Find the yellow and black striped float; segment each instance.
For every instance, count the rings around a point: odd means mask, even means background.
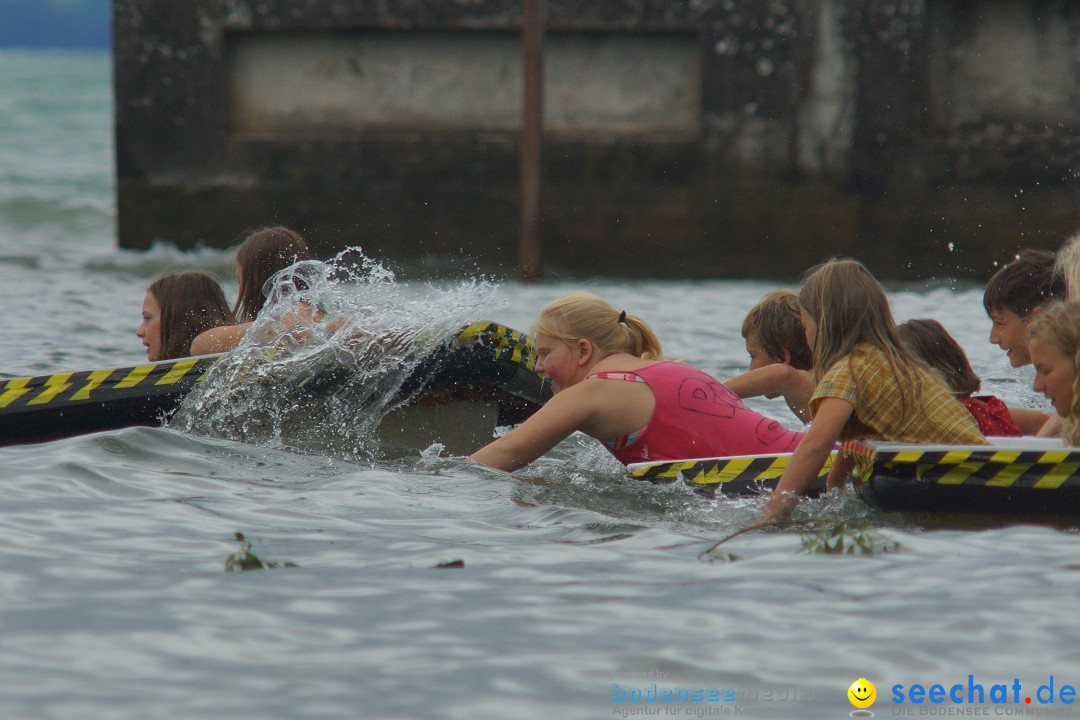
[[[709,493],[719,492],[725,495],[737,496],[757,494],[773,489],[786,468],[792,453],[785,454],[753,455],[638,463],[627,466],[627,477],[663,484],[680,481],[696,489]],[[812,495],[818,494],[825,488],[825,478],[831,468],[833,459],[831,455],[808,491]]]
[[[856,458],[860,494],[869,505],[885,511],[947,513],[1074,515],[1080,513],[1080,447],[1063,447],[1060,440],[1029,438],[994,438],[994,444],[985,446],[934,446],[868,441],[846,444],[844,448]]]
[[[124,368],[60,373],[50,375],[0,380],[0,445],[40,441],[89,432],[138,425],[158,424],[177,408],[181,399],[213,363],[214,357],[133,366]]]
[[[36,442],[137,425],[159,425],[174,413],[184,397],[217,360],[216,355],[128,367],[74,372],[0,380],[0,445]],[[485,322],[470,325],[454,335],[415,372],[401,392],[414,392],[422,386],[445,393],[475,393],[498,396],[500,423],[511,424],[523,420],[550,396],[550,391],[535,372],[535,349],[527,336],[497,323]],[[326,378],[315,378],[310,387],[332,393],[336,380],[332,367],[320,371]]]

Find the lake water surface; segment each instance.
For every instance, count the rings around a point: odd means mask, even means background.
[[[868,527],[885,552],[845,557],[803,552],[807,534],[796,529],[744,532],[709,559],[700,555],[716,541],[759,520],[760,502],[710,500],[681,487],[633,482],[595,441],[575,436],[524,472],[532,483],[429,451],[391,459],[310,452],[157,428],[134,428],[0,451],[0,718],[513,718],[517,720],[628,716],[848,718],[848,686],[862,677],[877,685],[876,716],[977,711],[993,716],[1076,712],[1060,700],[1063,685],[1080,686],[1080,541],[1075,528],[882,515],[853,498],[807,503],[801,513]],[[145,358],[135,333],[145,286],[159,271],[197,267],[231,277],[232,257],[219,250],[127,252],[115,248],[109,57],[105,55],[5,52],[0,53],[0,296],[5,312],[0,350],[0,377],[132,365]],[[739,329],[743,315],[775,283],[715,280],[690,283],[589,279],[532,285],[445,280],[398,282],[395,291],[419,303],[451,292],[486,318],[527,330],[538,307],[571,289],[590,289],[652,322],[668,353],[724,378],[746,367]],[[1018,404],[1043,405],[1030,391],[1030,373],[1009,370],[1004,354],[989,343],[979,287],[945,281],[889,289],[897,318],[936,317],[963,343],[988,390]],[[297,566],[253,572],[225,572],[226,560],[240,549],[239,531],[261,558]],[[913,685],[963,685],[962,702],[913,704],[906,694]],[[703,699],[688,702],[638,701],[633,698],[696,689]],[[753,406],[796,426],[781,402],[760,400]],[[993,685],[1008,685],[1007,703],[991,703]],[[1041,704],[1038,688],[1053,682],[1054,704]],[[985,689],[984,705],[969,691],[976,684]],[[435,568],[460,559],[464,568]],[[897,684],[906,702],[892,703]]]

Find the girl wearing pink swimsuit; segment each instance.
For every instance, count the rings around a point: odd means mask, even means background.
[[[653,393],[655,406],[650,422],[641,429],[603,442],[623,464],[652,461],[757,454],[771,454],[793,452],[803,434],[785,428],[777,422],[750,409],[729,389],[706,373],[682,363],[667,361],[646,366],[634,372],[600,372],[589,375],[587,379],[619,380],[645,383]]]
[[[533,331],[538,354],[536,370],[550,380],[555,395],[522,425],[469,456],[475,461],[512,472],[539,457],[577,430],[602,441],[622,463],[791,452],[803,436],[746,407],[734,394],[710,375],[682,363],[663,360],[659,339],[641,318],[619,311],[599,297],[585,293],[573,293],[555,301],[542,310]]]

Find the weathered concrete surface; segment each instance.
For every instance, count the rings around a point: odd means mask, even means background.
[[[471,32],[464,42],[461,33],[409,31],[371,35],[313,33],[285,37],[261,35],[238,38],[229,45],[230,130],[235,134],[362,133],[373,130],[435,132],[457,130],[518,131],[521,127],[522,97],[521,38],[512,32]],[[693,136],[699,132],[700,54],[694,37],[649,34],[571,35],[552,35],[547,44],[545,128],[556,134],[671,133]]]
[[[1080,2],[1050,0],[547,0],[543,254],[548,266],[578,274],[792,277],[830,254],[856,255],[885,277],[981,276],[1022,246],[1054,247],[1080,226],[1077,183],[1080,170]],[[183,246],[228,244],[244,228],[278,221],[302,230],[324,256],[351,243],[402,264],[455,259],[458,268],[513,272],[518,232],[518,129],[520,125],[520,3],[515,0],[188,0],[114,0],[119,235],[121,246],[139,248],[163,238]]]

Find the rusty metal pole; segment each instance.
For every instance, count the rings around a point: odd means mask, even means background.
[[[524,9],[522,34],[523,50],[523,109],[520,166],[521,200],[521,231],[518,256],[520,273],[523,280],[534,281],[540,277],[541,260],[540,255],[542,125],[543,103],[543,66],[544,0],[523,0]]]

